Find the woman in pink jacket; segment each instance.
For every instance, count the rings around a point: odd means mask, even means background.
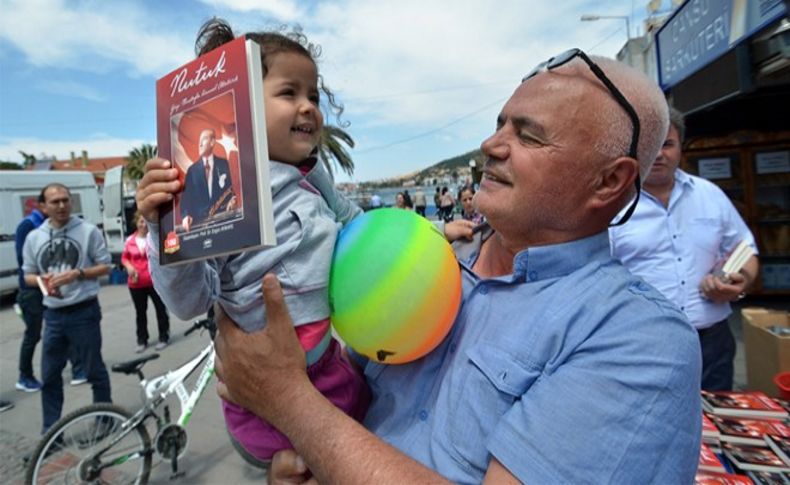
[[[146,349],[149,337],[147,325],[147,317],[148,297],[152,299],[156,312],[158,325],[159,339],[156,349],[161,350],[165,348],[169,341],[169,319],[166,307],[154,289],[148,265],[148,260],[146,248],[146,238],[148,229],[144,219],[138,211],[134,217],[137,230],[127,238],[122,255],[121,261],[128,274],[128,285],[136,311],[137,345],[136,352],[141,353]]]

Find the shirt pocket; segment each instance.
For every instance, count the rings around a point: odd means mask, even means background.
[[[455,391],[455,400],[449,416],[451,442],[455,457],[463,466],[483,471],[487,468],[489,459],[485,444],[500,420],[532,385],[540,374],[540,370],[515,359],[512,353],[504,349],[488,344],[480,343],[468,349],[463,378],[459,380],[459,386]]]
[[[307,291],[327,286],[336,233],[336,227],[334,222],[319,214],[314,204],[306,204],[294,208],[290,210],[295,223],[291,234],[288,238],[288,253],[282,258],[281,262],[288,279],[296,291]]]

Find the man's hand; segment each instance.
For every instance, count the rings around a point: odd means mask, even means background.
[[[248,334],[234,324],[221,309],[217,313],[218,334],[215,339],[216,354],[215,369],[220,382],[217,389],[220,397],[244,407],[277,427],[280,417],[284,415],[297,397],[301,385],[313,386],[307,377],[305,354],[299,342],[278,281],[274,275],[266,274],[262,284],[267,324],[263,330]]]
[[[308,479],[309,471],[302,458],[293,449],[286,449],[278,452],[273,456],[271,466],[267,476],[267,481],[269,485],[287,485],[291,484],[312,485],[319,484],[315,478]]]
[[[138,209],[146,220],[151,223],[158,223],[158,208],[161,204],[171,201],[176,193],[182,188],[178,178],[178,170],[172,167],[170,162],[160,158],[154,158],[147,161],[145,165],[145,173],[138,186],[136,194],[136,201]]]
[[[228,202],[226,210],[228,211],[232,211],[237,209],[237,200],[235,195],[233,196],[232,196],[229,202]]]
[[[189,232],[191,228],[192,223],[192,219],[193,220],[191,216],[187,215],[182,220],[182,228],[183,228],[185,232]]]
[[[700,290],[705,298],[717,303],[724,303],[737,300],[741,294],[745,292],[748,282],[745,276],[740,273],[733,273],[729,275],[729,283],[724,282],[719,278],[711,274],[706,275],[700,284]]]
[[[473,232],[475,225],[472,221],[461,219],[445,223],[444,228],[444,235],[449,242],[452,242],[461,238],[471,240],[473,236]]]
[[[79,269],[72,269],[59,273],[53,274],[47,283],[50,288],[56,289],[62,286],[73,282],[77,280],[79,276]]]

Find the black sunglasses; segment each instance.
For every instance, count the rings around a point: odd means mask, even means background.
[[[594,62],[581,49],[575,48],[566,51],[540,64],[522,79],[522,83],[542,72],[557,68],[578,57],[584,61],[593,73],[606,87],[614,98],[627,114],[632,124],[632,136],[628,156],[638,161],[637,152],[640,130],[640,123],[635,110],[618,88],[614,85],[599,66]],[[622,225],[631,217],[638,203],[641,190],[641,182],[639,172],[635,178],[636,196],[633,202],[620,220],[615,223],[609,225],[610,227]]]

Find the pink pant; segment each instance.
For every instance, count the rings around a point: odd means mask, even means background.
[[[333,338],[326,352],[313,364],[307,368],[308,375],[315,386],[329,401],[354,419],[361,421],[366,413],[370,398],[368,389],[363,378],[342,355],[339,343]],[[280,450],[292,448],[288,439],[275,428],[249,411],[237,405],[223,401],[223,411],[229,432],[250,454],[261,460],[270,460],[274,453]]]

